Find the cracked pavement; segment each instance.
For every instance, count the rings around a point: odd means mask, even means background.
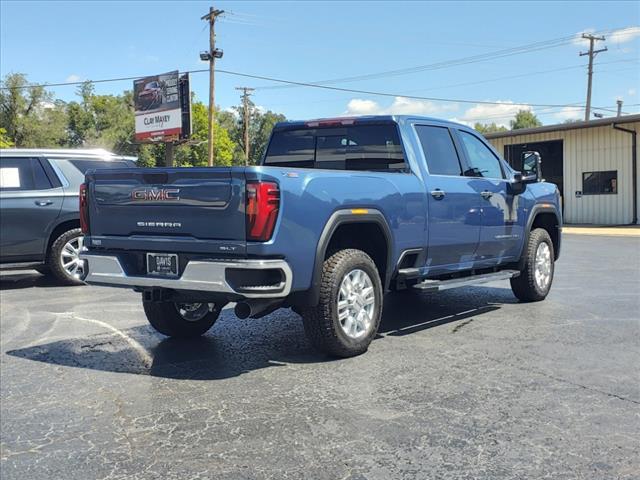
[[[366,480],[447,478],[452,479],[640,479],[640,239],[566,235],[551,294],[542,304],[518,304],[505,281],[435,294],[405,293],[387,295],[381,333],[364,356],[337,361],[314,352],[306,341],[299,316],[285,309],[258,320],[238,320],[226,309],[208,335],[194,341],[167,340],[147,325],[138,294],[125,290],[96,287],[58,287],[34,272],[4,272],[0,278],[0,472],[2,479],[333,479]]]

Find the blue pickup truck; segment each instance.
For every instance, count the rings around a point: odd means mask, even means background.
[[[509,278],[514,295],[523,301],[543,301],[549,291],[560,250],[562,221],[558,188],[540,179],[540,158],[536,152],[525,152],[518,172],[508,165],[481,135],[465,126],[437,119],[409,116],[374,116],[279,123],[275,127],[260,166],[207,168],[119,169],[89,171],[80,192],[81,222],[86,238],[87,283],[132,288],[142,293],[143,308],[151,325],[166,336],[187,337],[203,334],[214,324],[223,306],[233,301],[238,318],[258,318],[284,306],[301,314],[307,336],[317,348],[332,355],[346,357],[364,353],[378,330],[385,293],[391,290],[413,289],[433,291]]]

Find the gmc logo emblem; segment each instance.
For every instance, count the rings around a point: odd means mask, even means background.
[[[162,201],[171,200],[176,201],[180,199],[178,194],[180,190],[178,189],[141,189],[137,190],[132,190],[131,195],[132,199],[138,201]]]

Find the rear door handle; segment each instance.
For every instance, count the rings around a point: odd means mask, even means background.
[[[52,204],[54,202],[51,200],[36,200],[35,203],[36,205],[41,206],[47,206]]]
[[[430,192],[430,194],[436,199],[440,199],[444,198],[445,194],[445,192],[439,189],[436,189]]]
[[[484,199],[488,199],[492,197],[494,193],[486,190],[480,193],[480,194]]]

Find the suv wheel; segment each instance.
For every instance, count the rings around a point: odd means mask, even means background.
[[[159,332],[167,336],[181,338],[197,337],[207,332],[213,325],[219,317],[221,310],[221,306],[214,303],[205,303],[151,302],[145,302],[143,299],[143,306],[146,317],[153,328]]]
[[[531,230],[525,252],[525,266],[519,276],[511,279],[511,287],[513,292],[518,299],[525,302],[531,302],[544,300],[549,292],[553,280],[554,268],[554,250],[552,241],[547,231],[540,228]]]
[[[86,274],[85,267],[85,262],[79,258],[83,245],[83,236],[79,227],[65,232],[54,241],[47,256],[47,265],[48,269],[55,278],[64,284],[71,285],[79,285],[84,284],[83,280]]]
[[[381,317],[383,296],[381,279],[374,262],[365,252],[354,249],[345,249],[335,253],[324,261],[320,290],[320,300],[316,307],[303,309],[302,314],[305,331],[312,344],[318,349],[331,355],[342,357],[349,357],[365,353],[377,332]]]

